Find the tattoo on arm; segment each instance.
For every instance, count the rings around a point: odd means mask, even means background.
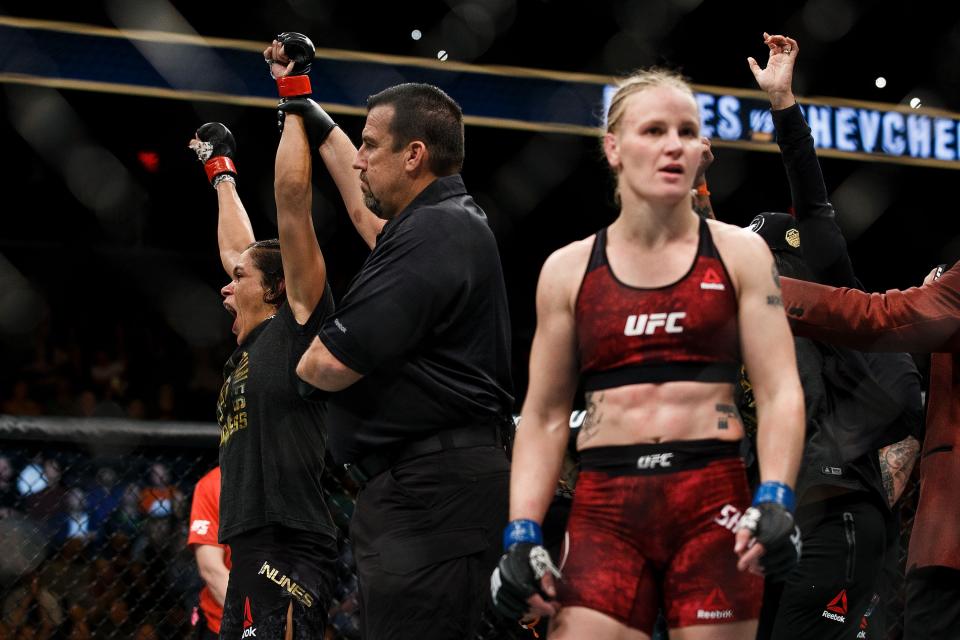
[[[880,450],[879,455],[881,474],[886,492],[888,503],[891,507],[895,504],[901,495],[911,474],[920,446],[918,441],[911,436],[901,441],[890,445]]]
[[[733,420],[742,421],[738,410],[735,405],[718,403],[714,407],[721,415],[718,421],[718,429],[723,430],[727,430],[729,427],[729,420]]]
[[[778,290],[781,290],[780,275],[774,262],[772,265],[772,275],[773,281]]]
[[[781,296],[777,295],[768,295],[766,300],[768,305],[773,306],[778,306],[782,308],[783,304]]]
[[[600,406],[604,399],[604,393],[586,393],[586,413],[578,438],[578,444],[582,444],[595,436],[599,430],[599,426],[603,416]]]

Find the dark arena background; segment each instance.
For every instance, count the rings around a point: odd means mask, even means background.
[[[259,238],[276,236],[272,169],[277,142],[273,86],[259,52],[278,31],[306,32],[319,49],[311,76],[316,96],[357,143],[367,95],[398,81],[433,81],[462,103],[467,120],[464,182],[488,214],[500,247],[511,305],[517,412],[525,394],[538,270],[549,253],[606,225],[615,218],[612,184],[597,143],[605,83],[636,68],[657,64],[681,69],[695,83],[717,159],[707,174],[716,216],[743,226],[758,212],[789,210],[790,193],[746,58],[767,59],[762,32],[788,34],[800,43],[794,87],[814,127],[825,177],[859,277],[873,291],[917,286],[934,264],[954,262],[960,253],[960,221],[955,213],[960,149],[960,5],[922,0],[906,3],[827,0],[770,3],[679,0],[576,2],[521,0],[368,3],[331,0],[274,0],[253,4],[179,2],[0,3],[0,135],[4,158],[0,242],[0,638],[185,638],[200,581],[185,542],[190,493],[196,480],[217,462],[214,410],[223,363],[235,345],[218,290],[226,283],[216,246],[216,199],[187,143],[199,124],[224,121],[238,139],[238,187]],[[336,296],[343,292],[367,255],[322,167],[315,169],[314,219]],[[354,584],[346,544],[328,638],[356,638]],[[325,479],[338,523],[345,532],[354,488],[333,468]],[[887,603],[890,638],[899,638],[897,593]],[[902,512],[906,534],[914,495],[909,489]],[[151,491],[166,495],[166,507],[151,507]]]

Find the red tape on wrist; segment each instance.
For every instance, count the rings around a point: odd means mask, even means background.
[[[230,173],[236,176],[237,172],[234,163],[229,157],[223,156],[218,156],[212,158],[206,162],[204,166],[208,180],[211,180],[218,175],[224,173]]]
[[[305,75],[296,75],[294,76],[285,76],[277,79],[277,85],[280,97],[285,98],[306,95],[310,95],[312,91],[309,77]]]

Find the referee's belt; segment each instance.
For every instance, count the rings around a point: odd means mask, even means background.
[[[344,464],[345,469],[353,479],[362,485],[371,479],[400,463],[414,458],[439,452],[443,450],[487,446],[501,446],[496,425],[474,425],[444,430],[421,439],[377,450],[365,456],[355,463]]]

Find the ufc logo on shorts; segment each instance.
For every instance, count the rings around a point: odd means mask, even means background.
[[[666,333],[681,333],[684,328],[678,324],[686,316],[686,312],[673,312],[669,313],[659,313],[632,315],[628,316],[625,327],[624,335],[628,336],[653,335],[658,328],[662,327]]]
[[[659,467],[664,468],[672,466],[670,461],[674,454],[672,453],[660,453],[641,456],[637,459],[637,469],[639,470],[650,469]]]

